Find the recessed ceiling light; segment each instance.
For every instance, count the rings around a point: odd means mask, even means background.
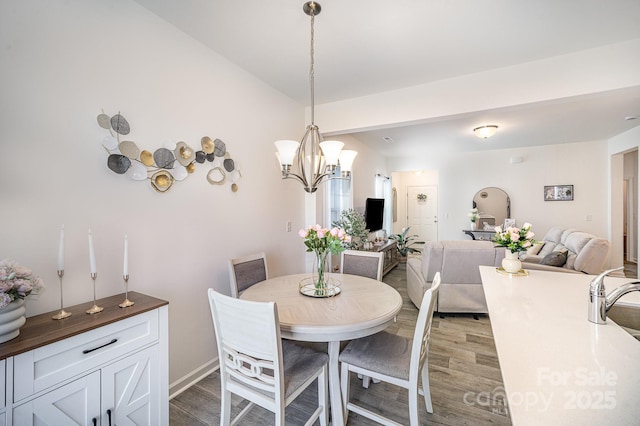
[[[388,143],[393,143],[394,141],[391,137],[385,136],[387,137],[383,137],[383,140]]]
[[[626,119],[624,120],[629,121],[634,120],[638,118],[637,116],[628,116],[624,118]]]

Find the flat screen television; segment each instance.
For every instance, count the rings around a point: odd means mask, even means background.
[[[383,229],[384,205],[384,199],[380,198],[367,198],[365,205],[365,219],[366,227],[370,232],[374,232]]]

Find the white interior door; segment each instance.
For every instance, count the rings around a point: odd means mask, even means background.
[[[407,186],[407,224],[410,228],[409,235],[418,235],[418,241],[438,241],[438,223],[437,209],[438,195],[437,186],[433,185],[426,186]],[[426,196],[425,200],[422,195]]]

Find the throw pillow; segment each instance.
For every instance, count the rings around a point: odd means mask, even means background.
[[[538,242],[540,243],[536,243],[529,248],[527,250],[527,255],[537,255],[545,244],[544,242]]]
[[[545,256],[541,261],[540,264],[545,265],[560,267],[566,263],[567,259],[567,251],[555,251]]]

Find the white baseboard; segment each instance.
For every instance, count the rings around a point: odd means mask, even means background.
[[[181,378],[175,381],[169,385],[169,400],[170,400],[177,396],[199,381],[218,369],[219,367],[218,357],[193,370]]]

